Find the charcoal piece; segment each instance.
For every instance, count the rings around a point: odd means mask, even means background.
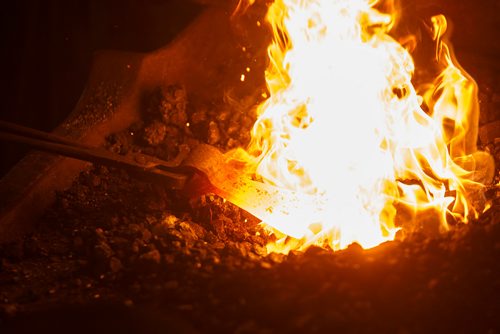
[[[186,110],[187,100],[187,96],[186,92],[184,88],[180,86],[172,85],[174,86],[169,86],[161,90],[161,98],[159,107],[159,111],[162,118],[165,124],[172,124],[177,126],[181,128],[185,127],[188,120]]]
[[[144,135],[143,135],[145,142],[149,144],[149,145],[156,146],[160,144],[165,138],[167,133],[167,129],[166,125],[161,122],[157,121],[155,121],[152,123],[144,129]]]
[[[208,128],[207,142],[211,145],[216,145],[221,139],[221,134],[218,126],[216,122],[213,121],[209,123]]]

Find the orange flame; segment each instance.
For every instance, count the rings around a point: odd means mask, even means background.
[[[270,97],[257,108],[258,118],[252,130],[252,140],[246,152],[240,151],[234,155],[245,160],[251,173],[262,182],[300,194],[305,200],[286,204],[297,207],[299,214],[275,221],[263,222],[282,239],[268,246],[269,250],[286,252],[292,249],[303,249],[313,244],[339,250],[356,241],[366,249],[395,238],[397,230],[438,222],[441,229],[447,229],[450,214],[455,220],[466,222],[488,206],[476,198],[483,184],[491,180],[492,157],[476,148],[478,115],[477,85],[458,65],[443,37],[448,25],[443,15],[433,16],[427,27],[435,43],[435,59],[429,60],[436,65],[438,74],[432,81],[414,87],[412,80],[415,68],[411,53],[390,34],[395,25],[397,13],[393,2],[381,3],[375,0],[275,0],[266,15],[274,37],[268,49],[269,65],[265,75]],[[386,12],[376,9],[382,5]]]

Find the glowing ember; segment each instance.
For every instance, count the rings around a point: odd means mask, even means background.
[[[282,239],[269,247],[273,252],[304,248],[314,244],[338,250],[356,241],[367,249],[393,238],[401,226],[434,225],[446,230],[450,219],[466,222],[488,207],[481,199],[480,187],[491,178],[492,157],[476,149],[478,109],[475,82],[458,66],[442,37],[447,28],[444,16],[432,17],[427,27],[435,43],[434,59],[428,59],[438,74],[427,82],[421,82],[416,88],[412,82],[414,64],[410,51],[390,34],[396,23],[397,12],[393,3],[367,0],[275,0],[266,15],[275,37],[268,50],[270,61],[266,77],[270,97],[257,109],[258,119],[252,131],[252,140],[246,151],[233,152],[234,156],[245,161],[251,173],[260,181],[296,194],[300,197],[291,204],[285,195],[276,200],[285,206],[294,206],[294,215],[263,222]]]

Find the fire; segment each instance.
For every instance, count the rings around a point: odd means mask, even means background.
[[[448,26],[443,15],[433,16],[425,26],[434,43],[435,51],[429,62],[435,71],[434,77],[413,84],[415,67],[411,52],[416,38],[404,37],[399,40],[391,34],[397,24],[398,12],[394,3],[374,0],[275,0],[268,10],[267,19],[274,37],[268,49],[269,63],[265,76],[270,97],[257,108],[257,120],[252,130],[252,141],[247,149],[233,152],[233,156],[245,161],[249,171],[256,180],[293,193],[300,199],[290,203],[286,195],[279,198],[280,205],[292,206],[294,214],[264,222],[279,240],[267,247],[272,251],[286,252],[292,249],[303,249],[314,244],[337,250],[356,242],[367,249],[394,238],[397,231],[427,225],[446,230],[450,221],[468,222],[488,207],[481,198],[481,186],[491,178],[492,157],[477,150],[478,105],[476,84],[459,66],[444,38]],[[267,209],[273,213],[272,205]]]

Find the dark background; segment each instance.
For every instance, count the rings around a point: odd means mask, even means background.
[[[91,65],[93,53],[98,50],[109,49],[143,52],[152,51],[165,45],[200,12],[201,7],[189,0],[16,0],[3,2],[0,16],[0,30],[2,47],[1,56],[1,94],[0,119],[6,120],[50,132],[71,112],[83,91]],[[27,148],[7,143],[0,142],[0,177],[27,152]]]
[[[91,65],[92,55],[96,50],[108,49],[147,52],[163,46],[170,40],[198,14],[202,7],[194,2],[219,3],[229,0],[11,0],[2,2],[0,29],[2,47],[1,56],[1,94],[0,119],[6,120],[47,131],[54,129],[73,109],[84,87]],[[446,15],[455,22],[453,42],[461,60],[460,53],[482,55],[496,65],[500,55],[500,46],[498,36],[499,24],[500,0],[484,0],[480,2],[444,0],[404,0],[405,4],[443,8]],[[20,146],[0,142],[0,177],[25,154],[27,149]]]

